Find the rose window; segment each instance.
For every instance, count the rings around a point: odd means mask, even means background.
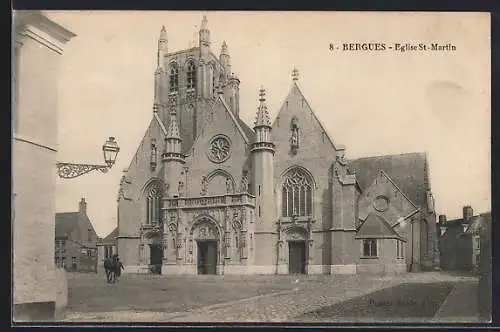
[[[210,143],[208,151],[208,158],[213,162],[219,163],[223,162],[228,159],[230,155],[231,145],[229,140],[226,136],[218,135],[213,138]]]

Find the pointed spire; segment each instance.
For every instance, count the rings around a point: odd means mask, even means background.
[[[222,44],[221,50],[220,54],[223,55],[228,55],[228,47],[226,41],[224,40]]]
[[[167,40],[167,34],[166,29],[164,25],[162,25],[162,28],[161,28],[159,40],[163,41]]]
[[[166,137],[168,139],[172,139],[181,140],[179,128],[177,122],[176,116],[176,112],[177,111],[173,110],[170,113],[170,119]]]
[[[265,89],[261,86],[260,90],[259,91],[259,97],[260,105],[259,105],[256,117],[255,124],[254,128],[259,127],[265,126],[266,127],[270,127],[271,125],[269,115],[267,108],[265,96]]]

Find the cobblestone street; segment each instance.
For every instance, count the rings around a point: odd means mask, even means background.
[[[394,277],[340,276],[210,276],[174,277],[143,275],[124,275],[118,284],[110,285],[95,275],[71,275],[69,282],[69,303],[65,321],[138,322],[293,322],[384,321],[401,318],[401,321],[430,321],[457,282],[475,279],[470,277],[463,277],[431,272]],[[387,307],[391,301],[395,303],[403,301],[415,303],[429,303],[414,310],[407,308],[398,310]],[[386,306],[373,306],[374,300]]]

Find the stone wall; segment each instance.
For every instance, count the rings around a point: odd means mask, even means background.
[[[53,22],[40,12],[30,12],[20,11],[15,13],[14,20],[15,27],[14,82],[15,95],[13,105],[14,128],[13,143],[13,239],[13,287],[15,310],[15,316],[27,319],[41,319],[54,317],[56,295],[54,270],[55,210],[56,153],[57,139],[57,93],[59,57],[62,53],[62,45],[75,35]]]

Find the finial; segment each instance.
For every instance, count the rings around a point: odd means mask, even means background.
[[[206,16],[207,15],[203,15],[202,23],[201,26],[201,30],[206,29],[207,29],[208,22]]]
[[[164,25],[163,24],[160,32],[160,39],[162,40],[166,40],[167,38],[166,29]]]
[[[259,101],[263,102],[263,101],[267,100],[265,98],[265,90],[263,86],[261,85],[259,92],[259,97],[260,95]]]
[[[292,75],[293,81],[297,81],[299,78],[299,72],[297,68],[296,70],[295,66],[292,72]]]

